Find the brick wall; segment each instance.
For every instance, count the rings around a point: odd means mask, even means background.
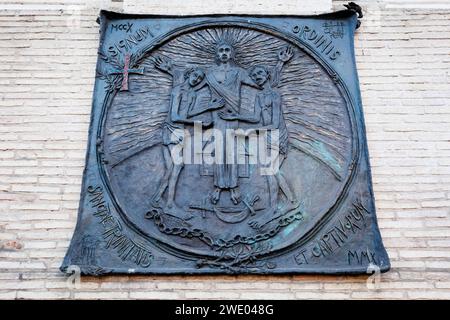
[[[392,271],[382,275],[375,285],[367,285],[368,276],[205,276],[201,277],[113,276],[101,278],[83,277],[78,285],[58,271],[74,229],[84,161],[98,40],[98,27],[95,22],[99,8],[138,8],[131,1],[87,0],[54,1],[48,0],[4,0],[0,6],[0,299],[47,298],[287,298],[450,298],[450,1],[411,0],[407,1],[359,1],[367,14],[356,36],[356,50],[365,114],[380,229],[392,263]],[[192,0],[177,8],[187,13],[195,13],[197,0]],[[333,1],[333,6],[340,7],[344,1]],[[273,8],[265,7],[266,13],[273,13]]]

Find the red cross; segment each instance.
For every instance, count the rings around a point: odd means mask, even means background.
[[[128,91],[128,88],[129,74],[143,74],[144,72],[144,68],[132,69],[134,68],[129,68],[130,59],[130,55],[126,53],[125,57],[123,70],[116,70],[118,69],[113,70],[110,74],[121,74],[123,75],[121,88],[120,87],[120,91]]]

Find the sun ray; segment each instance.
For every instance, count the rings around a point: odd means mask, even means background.
[[[316,159],[325,155],[325,159],[319,160],[331,169],[334,175],[339,175],[338,169],[345,167],[346,152],[349,148],[351,133],[341,129],[349,126],[342,125],[348,120],[342,107],[345,102],[326,72],[303,51],[296,47],[294,57],[284,68],[277,87],[282,98],[284,116],[287,124],[292,147]],[[168,75],[155,68],[149,53],[141,63],[145,70],[144,76],[130,76],[130,92],[118,94],[111,107],[115,109],[116,116],[108,118],[107,138],[113,163],[120,163],[160,142],[161,125],[165,120],[170,99],[170,91],[174,80]],[[203,29],[177,37],[159,48],[157,54],[173,61],[175,68],[181,69],[196,65],[207,68],[213,65],[216,46],[222,42],[227,42],[235,48],[236,63],[246,69],[258,64],[273,67],[277,62],[277,52],[287,45],[285,41],[256,31],[243,28],[216,27]],[[242,95],[243,110],[252,110],[254,96],[248,95],[252,90],[244,89]],[[134,96],[139,103],[133,103]]]

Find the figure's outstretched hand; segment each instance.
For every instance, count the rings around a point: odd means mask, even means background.
[[[153,57],[152,61],[153,61],[156,68],[160,69],[160,70],[168,73],[172,73],[173,65],[171,61],[171,60],[168,59],[161,56],[155,56],[157,57]]]
[[[293,56],[294,55],[294,51],[292,47],[291,46],[287,46],[278,52],[278,57],[280,61],[285,62],[289,61]]]
[[[256,135],[258,133],[259,129],[260,128],[252,128],[250,129],[246,129],[245,134],[247,136]]]
[[[202,127],[209,127],[214,123],[211,121],[204,121],[200,124],[202,124]]]
[[[222,98],[217,98],[210,101],[210,108],[213,109],[217,109],[222,108],[225,104],[225,100]]]
[[[224,120],[238,120],[239,118],[237,114],[235,113],[233,113],[221,111],[219,112],[218,113],[219,117]]]

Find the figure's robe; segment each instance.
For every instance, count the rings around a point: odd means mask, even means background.
[[[238,186],[238,166],[236,162],[236,145],[235,136],[226,134],[227,130],[236,130],[239,126],[238,120],[225,120],[219,117],[218,112],[231,112],[236,114],[240,114],[241,92],[241,87],[247,77],[246,71],[238,67],[232,67],[228,72],[227,76],[223,82],[219,82],[214,75],[215,68],[208,70],[206,74],[206,79],[211,91],[211,100],[219,99],[223,99],[225,103],[223,108],[213,111],[214,128],[222,133],[223,143],[221,150],[215,150],[216,162],[222,160],[222,163],[216,163],[214,166],[214,183],[215,187],[223,189],[230,189]],[[221,155],[217,154],[221,151]]]

